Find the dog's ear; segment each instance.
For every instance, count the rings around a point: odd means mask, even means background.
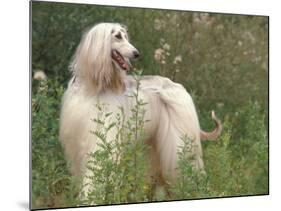
[[[128,27],[125,25],[124,24],[120,24],[120,25],[124,30],[125,28],[125,30],[128,34]]]
[[[100,91],[105,86],[109,84],[111,80],[113,68],[111,56],[111,40],[113,27],[108,24],[98,24],[88,31],[83,37],[77,49],[72,61],[71,65],[71,69],[76,75],[95,84],[97,90]]]

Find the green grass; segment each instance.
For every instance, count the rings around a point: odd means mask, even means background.
[[[204,14],[199,13],[104,7],[103,9],[97,6],[33,2],[32,59],[32,72],[40,69],[44,70],[48,79],[44,81],[32,80],[32,208],[67,206],[89,203],[90,199],[96,199],[101,204],[174,199],[188,199],[209,197],[268,194],[268,70],[267,66],[268,58],[268,21],[267,17],[226,15],[220,14]],[[123,143],[116,143],[120,149],[119,153],[128,156],[122,156],[122,162],[114,163],[110,158],[111,149],[117,146],[109,146],[104,141],[105,150],[91,156],[103,157],[95,165],[106,166],[95,179],[103,182],[99,188],[92,192],[88,201],[81,201],[77,198],[80,183],[79,178],[71,177],[64,157],[63,150],[58,140],[58,126],[61,98],[70,77],[68,65],[83,31],[96,23],[105,21],[110,22],[120,22],[128,26],[132,43],[140,50],[142,57],[134,63],[137,69],[142,69],[144,75],[157,74],[168,77],[182,84],[193,97],[202,127],[207,130],[214,127],[210,118],[210,111],[214,109],[222,121],[224,129],[222,135],[217,142],[202,142],[206,175],[197,174],[189,164],[184,155],[179,161],[180,171],[178,183],[171,187],[172,199],[160,193],[155,199],[151,195],[152,185],[142,177],[146,169],[144,160],[138,158],[147,150],[140,145],[126,144],[140,138],[145,134],[135,137],[135,132],[123,138]],[[162,49],[163,55],[160,61],[154,58],[156,49]],[[137,114],[125,127],[134,127],[134,119],[141,117]],[[98,131],[93,131],[95,135],[106,136],[106,132]],[[176,56],[181,56],[181,60],[174,62]],[[117,180],[103,180],[111,177]],[[136,170],[140,178],[136,179]],[[138,166],[132,161],[139,161]],[[136,156],[137,160],[129,159]]]

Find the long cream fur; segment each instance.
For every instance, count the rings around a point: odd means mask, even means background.
[[[135,104],[134,99],[128,96],[136,91],[136,81],[116,64],[112,61],[111,54],[112,49],[117,49],[128,62],[133,56],[133,52],[137,49],[129,43],[124,27],[118,24],[106,23],[102,23],[95,26],[84,35],[73,58],[70,68],[73,74],[63,98],[60,120],[60,140],[64,147],[66,156],[71,164],[71,174],[83,177],[89,173],[85,166],[88,158],[87,154],[96,151],[98,139],[95,135],[91,134],[90,131],[101,130],[100,125],[90,120],[103,114],[95,106],[97,103],[106,104],[106,109],[114,114],[118,112],[120,106],[124,108],[126,118],[130,118],[131,110]],[[202,152],[200,139],[216,139],[221,132],[221,123],[212,112],[212,117],[216,124],[216,129],[210,133],[201,131],[195,107],[191,97],[182,85],[174,82],[167,78],[158,76],[143,76],[140,81],[139,98],[146,102],[145,109],[145,119],[150,120],[145,125],[145,130],[148,137],[147,144],[152,145],[151,149],[150,158],[153,171],[152,174],[160,174],[164,181],[175,182],[177,171],[176,166],[178,157],[177,150],[184,144],[181,138],[184,134],[193,139],[196,146],[194,151],[195,159],[193,165],[199,170],[203,170]],[[114,35],[121,30],[123,37],[122,42],[115,39]],[[107,141],[111,141],[115,136],[117,131],[113,128],[110,133]],[[110,124],[113,120],[108,118],[105,126]],[[88,192],[87,186],[84,191]]]

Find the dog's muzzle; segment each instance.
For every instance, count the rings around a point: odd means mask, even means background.
[[[128,71],[132,68],[132,64],[131,66],[129,59],[125,59],[121,54],[121,53],[114,49],[113,51],[112,49],[111,55],[112,59],[117,63],[120,68],[126,71]],[[139,57],[140,55],[139,51],[135,50],[131,53],[133,54],[132,58],[135,59]]]

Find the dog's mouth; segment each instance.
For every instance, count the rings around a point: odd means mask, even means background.
[[[120,68],[126,71],[129,71],[131,68],[132,67],[129,61],[125,59],[124,58],[117,50],[112,50],[111,55],[113,60],[118,64]]]

